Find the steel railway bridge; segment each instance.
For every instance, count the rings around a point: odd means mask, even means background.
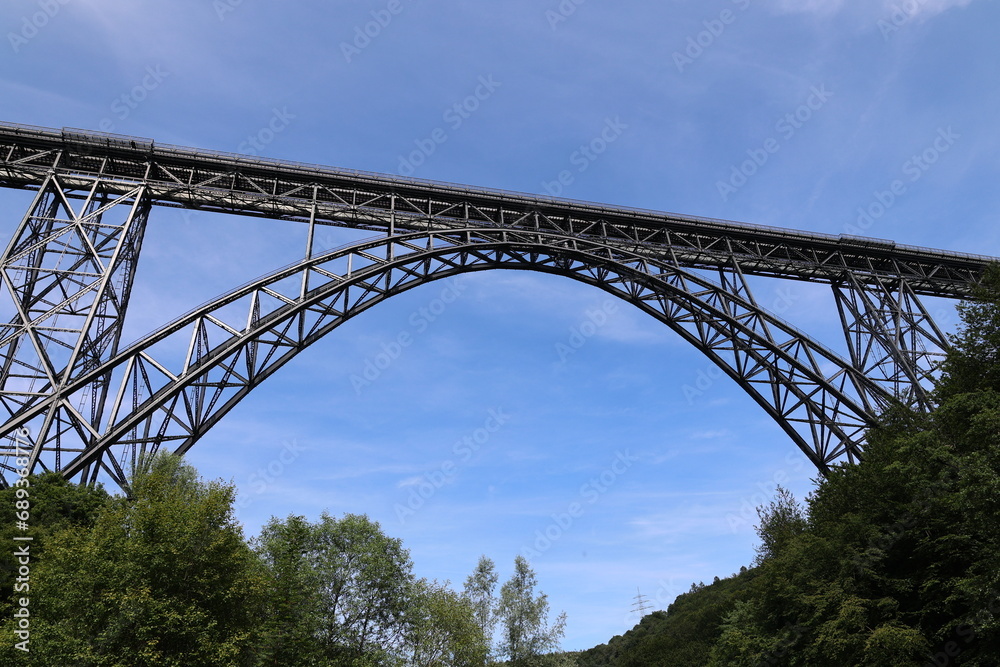
[[[34,200],[4,251],[2,262],[0,357],[0,485],[7,486],[23,470],[52,470],[86,484],[108,477],[123,488],[138,456],[165,448],[183,454],[247,394],[295,356],[341,324],[387,298],[426,283],[465,272],[495,269],[524,269],[560,275],[593,285],[630,303],[661,321],[717,364],[775,419],[820,471],[862,457],[866,429],[894,401],[926,410],[935,365],[948,343],[919,299],[924,296],[965,298],[993,258],[905,246],[872,239],[810,233],[551,198],[157,144],[144,138],[0,123],[0,186],[35,191]],[[299,222],[309,228],[302,259],[220,296],[126,346],[120,338],[146,224],[153,206],[178,207]],[[832,287],[850,354],[844,357],[759,306],[745,278],[756,275],[824,283]],[[372,230],[373,238],[323,253],[313,248],[317,229],[325,224]]]

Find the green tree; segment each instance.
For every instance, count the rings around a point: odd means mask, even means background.
[[[258,622],[261,617],[265,579],[258,559],[246,544],[233,514],[234,488],[229,484],[201,482],[193,468],[182,463],[179,457],[164,454],[150,459],[131,477],[132,498],[115,497],[103,508],[91,530],[68,528],[49,539],[44,559],[37,566],[32,592],[33,624],[31,655],[36,665],[71,665],[128,667],[153,666],[182,667],[254,664]],[[5,646],[7,664],[14,664],[9,647]]]
[[[338,521],[324,512],[316,529],[316,550],[313,557],[323,594],[320,603],[323,625],[320,631],[320,638],[328,656],[343,656],[356,659],[374,656],[386,659],[402,645],[403,619],[407,604],[407,595],[412,579],[412,563],[400,540],[384,536],[378,523],[370,521],[367,516],[348,514]]]
[[[496,573],[494,561],[484,555],[481,556],[473,573],[466,579],[463,590],[463,595],[470,603],[474,611],[474,616],[481,633],[491,648],[489,658],[493,659],[492,641],[497,620],[497,601],[495,593],[500,576]]]
[[[337,664],[388,664],[399,659],[406,647],[406,621],[413,581],[412,564],[401,540],[387,537],[377,522],[372,522],[367,516],[348,514],[337,520],[324,511],[318,523],[309,523],[302,517],[291,516],[284,521],[270,520],[255,543],[271,574],[273,599],[268,652],[277,661],[285,660],[284,650],[290,650],[303,665],[321,659]]]
[[[722,631],[723,619],[733,608],[734,602],[744,595],[747,587],[755,575],[755,570],[745,570],[739,574],[728,578],[721,578],[709,585],[692,584],[689,591],[678,596],[670,605],[667,611],[655,611],[647,615],[633,628],[603,644],[581,653],[576,662],[582,667],[701,667],[708,663],[711,650]]]
[[[27,486],[12,487],[0,490],[0,543],[12,546],[14,535],[30,536],[30,554],[33,562],[40,562],[49,538],[62,530],[69,528],[84,530],[93,526],[100,510],[109,501],[109,496],[102,486],[92,487],[71,483],[57,473],[48,473],[27,476]],[[4,619],[9,617],[6,608],[13,594],[14,574],[17,569],[13,549],[3,549],[0,553],[0,591],[3,591],[0,606]],[[26,531],[18,528],[15,515],[15,503],[20,496],[26,496],[30,505],[30,517]],[[19,495],[18,488],[27,490]]]
[[[553,625],[549,628],[548,617],[549,605],[544,592],[535,597],[536,577],[525,557],[517,556],[515,560],[515,571],[509,580],[500,589],[499,615],[502,625],[502,633],[498,650],[499,655],[506,657],[511,667],[533,667],[539,663],[542,655],[558,648],[559,642],[565,632],[566,612],[560,614]]]
[[[757,548],[757,563],[761,562],[777,554],[783,546],[796,536],[802,533],[807,525],[807,518],[804,510],[789,491],[779,485],[776,490],[774,499],[765,507],[756,508],[759,519],[756,531],[761,543]]]
[[[407,649],[408,663],[416,667],[472,667],[486,665],[489,649],[489,643],[477,621],[474,610],[468,599],[449,589],[447,585],[420,579],[413,583],[407,611]]]
[[[317,571],[313,566],[316,543],[316,528],[301,516],[289,516],[284,522],[272,517],[254,541],[255,549],[265,564],[269,573],[268,612],[261,650],[261,664],[300,667],[326,664],[318,637],[323,626],[320,608],[321,586]]]
[[[772,638],[759,627],[759,613],[749,601],[736,601],[731,611],[724,617],[720,625],[721,635],[711,650],[709,667],[754,667],[763,663],[772,643]]]
[[[975,291],[973,300],[962,302],[958,307],[963,326],[951,339],[952,346],[943,365],[943,373],[938,385],[938,396],[944,397],[985,390],[1000,391],[1000,264],[992,264],[985,272],[981,283]]]

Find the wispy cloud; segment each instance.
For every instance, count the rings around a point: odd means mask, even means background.
[[[786,12],[815,13],[824,15],[828,15],[839,11],[845,3],[845,0],[774,0],[773,4],[779,11]]]
[[[898,0],[884,0],[883,4],[889,12],[905,4],[905,11],[913,15],[927,18],[943,12],[954,7],[964,7],[969,5],[974,0],[919,0],[907,2],[901,2]]]
[[[871,7],[872,3],[862,0],[856,0],[852,3],[848,0],[773,0],[772,5],[777,11],[785,13],[809,13],[827,16],[834,14],[850,6],[865,7]],[[901,0],[882,0],[880,11],[891,12],[900,9],[911,16],[918,16],[926,18],[943,12],[953,7],[964,7],[970,4],[973,0],[909,0],[905,2]]]

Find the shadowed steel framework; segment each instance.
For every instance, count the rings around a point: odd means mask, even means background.
[[[653,316],[704,353],[768,412],[820,470],[863,456],[865,430],[895,401],[926,410],[935,366],[948,344],[920,297],[965,298],[994,258],[899,245],[877,239],[819,234],[405,178],[159,144],[145,138],[0,123],[0,186],[35,191],[34,200],[3,253],[0,318],[0,484],[5,485],[24,467],[15,449],[30,440],[29,470],[53,470],[86,484],[108,477],[123,488],[138,456],[165,448],[183,454],[247,394],[288,361],[342,323],[387,298],[431,281],[482,269],[523,269],[565,276],[602,289]],[[301,260],[236,288],[125,346],[120,336],[148,217],[157,205],[301,222],[309,228]],[[844,357],[764,308],[753,297],[746,276],[765,276],[831,285],[850,353]],[[313,248],[317,229],[328,224],[375,231],[373,238],[320,253]]]

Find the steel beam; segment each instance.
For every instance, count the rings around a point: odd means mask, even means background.
[[[839,282],[847,272],[864,285],[876,285],[884,279],[903,278],[916,294],[962,298],[967,295],[990,257],[898,245],[890,241],[814,233],[510,192],[158,144],[148,139],[68,129],[59,130],[0,124],[0,186],[37,189],[52,170],[79,182],[80,188],[96,179],[123,190],[142,182],[154,204],[297,221],[313,225],[337,225],[382,231],[426,231],[474,225],[545,232],[598,240],[655,258],[670,254],[672,260],[691,268],[727,267],[736,256],[744,273],[829,283]]]

